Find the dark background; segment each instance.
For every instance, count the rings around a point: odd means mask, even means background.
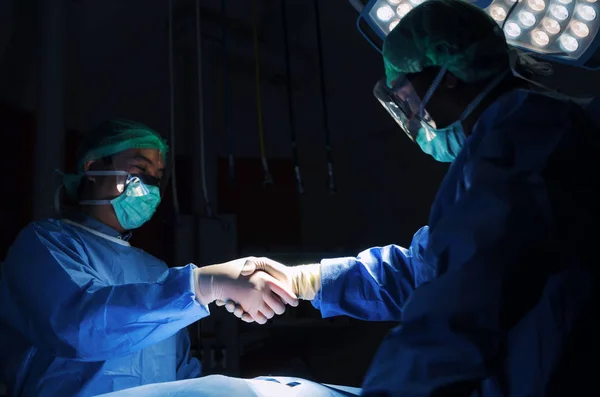
[[[203,264],[205,256],[231,259],[243,255],[268,255],[293,265],[330,256],[353,255],[370,246],[394,243],[408,245],[413,233],[427,222],[427,214],[446,166],[434,162],[407,139],[371,94],[373,85],[383,74],[381,57],[355,29],[356,10],[343,0],[319,1],[328,117],[337,193],[329,192],[314,8],[311,0],[286,0],[291,58],[292,95],[299,160],[305,192],[298,195],[293,170],[280,0],[258,0],[260,82],[266,151],[275,185],[264,188],[260,158],[250,0],[227,0],[227,15],[221,13],[221,1],[201,1],[203,102],[205,139],[204,156],[209,197],[216,215],[235,215],[234,249],[209,255],[211,247],[222,245],[219,232],[186,237],[197,242],[204,256],[177,251],[184,235],[174,214],[170,186],[157,216],[133,237],[132,242],[174,266],[192,262]],[[49,190],[59,185],[50,168],[70,169],[79,135],[106,118],[125,117],[144,122],[168,137],[170,130],[168,32],[168,2],[164,0],[140,0],[66,1],[66,39],[61,49],[65,54],[62,66],[64,97],[57,93],[55,104],[40,101],[44,68],[39,52],[53,53],[55,44],[44,42],[44,18],[49,18],[40,0],[1,0],[0,5],[0,127],[3,145],[0,159],[3,172],[0,253],[2,259],[19,230],[35,217],[33,209],[41,205],[35,193],[42,183]],[[232,371],[207,368],[207,372],[223,372],[245,376],[285,373],[331,383],[359,385],[380,340],[392,324],[364,323],[347,319],[319,320],[319,313],[304,303],[284,320],[261,327],[240,325],[224,319],[220,327],[235,327],[234,341],[217,343],[240,346],[240,366]],[[196,188],[202,184],[196,171],[203,152],[198,145],[198,104],[194,1],[176,0],[174,4],[176,150],[174,154],[180,213],[205,220],[204,203]],[[35,148],[41,106],[64,115],[67,134],[50,140],[44,148],[47,153],[62,153],[59,164],[41,164]],[[575,91],[595,92],[597,76],[560,67],[550,83]],[[220,328],[210,325],[212,331],[191,327],[195,349],[204,353]],[[227,127],[232,131],[236,173],[235,182],[229,181]],[[226,26],[229,36],[228,74],[224,68],[222,31]],[[228,81],[231,98],[228,104],[225,93]]]

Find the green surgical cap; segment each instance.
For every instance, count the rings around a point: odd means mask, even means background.
[[[387,82],[389,86],[402,74],[418,73],[429,67],[441,67],[446,66],[448,71],[464,82],[471,83],[483,81],[509,68],[509,48],[502,30],[493,19],[481,9],[463,0],[428,0],[410,11],[387,36],[383,46],[383,55]]]
[[[147,126],[137,122],[121,119],[116,119],[103,122],[93,131],[85,134],[77,155],[77,162],[78,174],[69,174],[63,175],[63,183],[68,195],[72,198],[76,198],[79,187],[83,178],[83,173],[87,162],[92,161],[111,156],[130,149],[157,149],[161,154],[164,162],[166,162],[168,147],[165,140],[156,132]]]
[[[79,172],[84,172],[85,162],[94,161],[106,157],[131,149],[155,149],[159,151],[166,162],[168,148],[166,141],[162,139],[160,135],[147,126],[137,122],[121,119],[104,121],[93,131],[85,135],[77,156],[77,166]]]

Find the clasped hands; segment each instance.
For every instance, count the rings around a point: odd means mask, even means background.
[[[262,258],[248,257],[220,264],[207,266],[195,269],[195,291],[197,300],[204,305],[214,302],[219,306],[225,306],[227,310],[246,322],[256,322],[262,325],[275,315],[283,314],[287,304],[296,307],[299,299],[313,300],[320,286],[320,265],[309,265],[289,267],[268,258]]]

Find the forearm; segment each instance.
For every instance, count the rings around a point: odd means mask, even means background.
[[[444,395],[468,396],[485,379],[504,370],[509,333],[539,300],[549,273],[560,259],[561,250],[556,237],[551,207],[547,205],[546,191],[539,173],[515,167],[536,165],[528,156],[515,160],[513,151],[506,150],[508,158],[485,157],[479,163],[469,164],[471,184],[451,208],[432,224],[431,239],[424,256],[427,262],[438,263],[441,275],[432,282],[417,289],[406,306],[403,315],[403,325],[390,333],[382,345],[363,384],[365,396],[389,392],[425,397]],[[524,138],[532,139],[529,135],[516,130],[506,134],[519,132],[519,145]],[[527,331],[539,336],[538,323]]]
[[[428,228],[424,227],[416,233],[411,246],[407,249],[394,245],[372,248],[363,252],[355,258],[350,257],[322,260],[321,265],[321,287],[313,303],[316,308],[320,309],[323,317],[346,315],[363,320],[378,321],[400,321],[403,307],[411,293],[421,284],[434,278],[436,274],[435,269],[424,263],[420,255],[420,249],[426,244],[428,236]]]
[[[100,361],[128,354],[154,344],[171,336],[181,329],[209,314],[208,308],[199,304],[195,298],[193,282],[193,265],[182,268],[170,268],[157,282],[106,286],[93,284],[75,300],[69,297],[68,291],[58,298],[61,306],[56,308],[50,314],[48,327],[42,333],[31,335],[44,346],[50,346],[56,355],[84,361]],[[64,326],[64,324],[77,324],[74,326]]]

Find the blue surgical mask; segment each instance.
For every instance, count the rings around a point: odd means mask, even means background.
[[[481,103],[486,96],[503,80],[507,73],[504,73],[490,83],[472,102],[465,110],[459,119],[448,126],[443,128],[434,128],[426,122],[421,119],[419,130],[415,140],[422,151],[430,155],[436,160],[440,162],[453,162],[463,148],[467,138],[464,129],[463,123]],[[446,68],[442,68],[428,92],[422,106],[424,107],[435,90],[439,85],[446,72]]]
[[[138,228],[151,219],[161,201],[160,192],[160,187],[144,183],[142,179],[147,179],[148,177],[141,175],[131,175],[124,171],[88,171],[83,175],[90,176],[107,176],[124,177],[121,179],[117,177],[117,189],[122,193],[116,198],[109,200],[84,200],[79,203],[83,205],[112,205],[118,220],[122,227],[127,230],[132,230]]]
[[[423,122],[422,123],[415,141],[425,153],[430,155],[436,160],[440,162],[452,162],[461,151],[466,140],[466,135],[461,121],[459,120],[444,128],[440,129],[435,129]]]

